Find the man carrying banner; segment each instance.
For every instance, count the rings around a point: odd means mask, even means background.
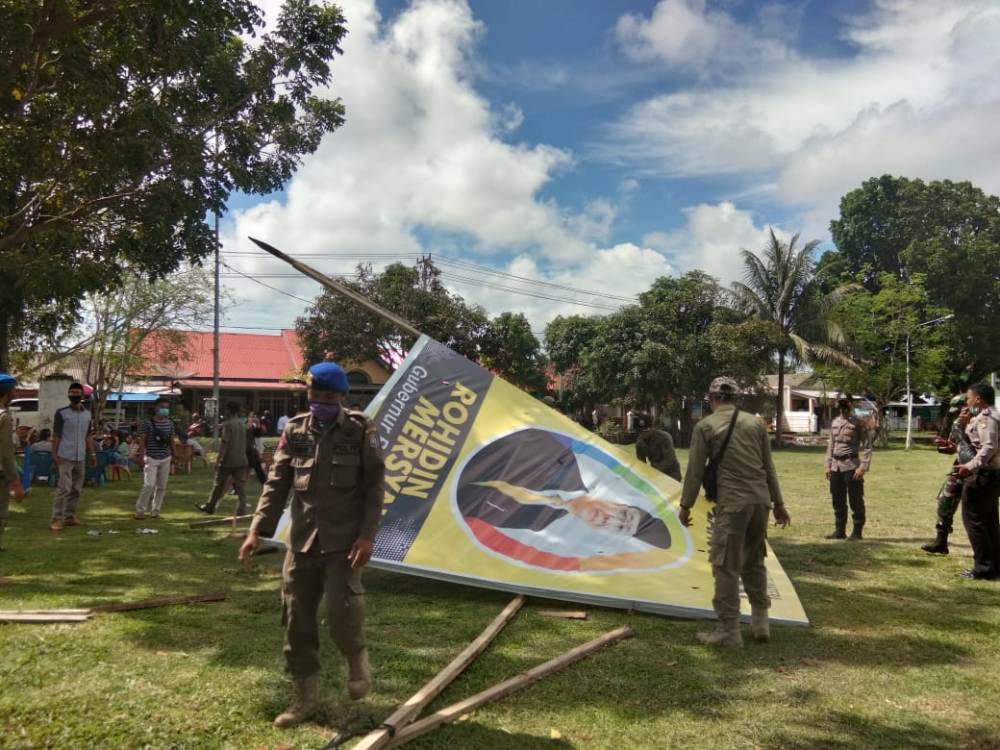
[[[341,406],[349,390],[346,374],[338,364],[327,362],[312,366],[308,378],[309,413],[290,418],[282,433],[270,472],[247,537],[239,552],[240,562],[248,562],[261,536],[273,537],[289,494],[293,492],[289,511],[291,520],[283,577],[286,668],[293,680],[293,699],[289,708],[275,719],[275,726],[288,727],[302,723],[319,710],[319,643],[317,616],[320,599],[325,596],[331,637],[346,660],[349,672],[347,687],[351,699],[362,699],[371,689],[371,676],[363,631],[364,609],[361,570],[370,559],[382,509],[384,469],[383,460],[374,425],[361,413],[347,411]]]
[[[767,525],[772,506],[776,523],[785,528],[791,521],[784,504],[771,455],[767,431],[752,414],[737,410],[734,402],[740,389],[732,378],[718,377],[710,384],[709,401],[713,413],[699,422],[694,429],[678,519],[687,527],[691,524],[690,511],[698,497],[708,460],[717,466],[718,494],[711,531],[709,554],[715,585],[714,608],[720,622],[716,630],[697,634],[698,640],[708,645],[742,647],[739,588],[741,579],[752,608],[751,631],[755,640],[769,640],[767,573],[765,565]]]

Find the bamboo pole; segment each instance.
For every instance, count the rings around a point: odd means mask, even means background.
[[[444,724],[451,722],[485,704],[503,698],[532,684],[546,676],[562,669],[605,647],[615,644],[634,635],[630,626],[624,626],[566,652],[523,673],[487,689],[471,697],[442,709],[400,731],[388,747],[394,748],[431,731]]]
[[[246,514],[237,516],[225,517],[196,521],[189,523],[189,528],[199,528],[215,526],[222,526],[227,524],[245,521],[253,518],[254,514]]]
[[[226,599],[226,592],[213,592],[191,595],[183,595],[150,599],[127,603],[119,603],[94,606],[94,611],[107,613],[129,611],[170,606],[182,604],[222,601]]]
[[[519,595],[512,600],[478,637],[474,640],[432,679],[413,695],[385,720],[384,724],[367,735],[352,750],[379,750],[385,747],[392,741],[393,732],[397,732],[409,723],[483,652],[501,631],[513,618],[524,604],[524,597]]]
[[[318,282],[325,287],[350,299],[370,312],[378,316],[409,334],[418,337],[422,335],[411,323],[380,306],[341,282],[323,274],[310,266],[291,257],[267,243],[252,237],[248,237],[257,246],[274,256],[289,264],[297,270]]]

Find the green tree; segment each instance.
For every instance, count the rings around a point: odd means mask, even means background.
[[[343,123],[344,111],[340,100],[315,97],[314,91],[330,82],[330,62],[345,32],[343,15],[335,6],[300,0],[286,0],[273,31],[248,41],[264,24],[259,10],[251,0],[209,0],[193,4],[162,0],[145,1],[0,0],[0,243],[0,369],[8,367],[10,342],[41,321],[62,321],[84,294],[117,286],[125,269],[157,279],[187,261],[197,261],[214,249],[214,236],[204,216],[223,209],[231,190],[265,194],[280,188],[290,178],[302,155],[316,150],[323,135]]]
[[[886,405],[906,395],[906,348],[909,341],[911,368],[911,389],[914,394],[931,393],[946,395],[950,368],[954,355],[948,342],[954,339],[954,324],[946,323],[936,326],[922,326],[918,324],[943,316],[946,311],[931,304],[921,274],[915,274],[906,284],[890,273],[884,271],[877,280],[879,291],[856,290],[837,303],[832,312],[849,343],[850,350],[862,367],[845,367],[829,364],[817,368],[821,378],[837,385],[841,391],[872,396],[882,415]],[[888,443],[888,424],[882,419],[879,424],[878,442],[883,446]]]
[[[843,278],[859,278],[869,291],[878,292],[887,273],[904,282],[923,274],[929,303],[937,308],[948,308],[955,313],[956,357],[965,366],[952,374],[956,384],[976,379],[1000,368],[1000,246],[1000,198],[988,195],[968,182],[934,181],[929,183],[886,175],[868,180],[842,198],[839,218],[831,222],[831,232],[838,249],[836,264]]]
[[[545,349],[552,367],[560,379],[564,403],[574,408],[584,407],[600,394],[591,393],[587,388],[589,381],[583,377],[583,364],[584,356],[595,337],[601,320],[600,316],[571,315],[573,316],[558,316],[547,324],[544,335]]]
[[[381,272],[374,272],[370,265],[358,265],[358,279],[342,280],[347,285],[414,325],[417,329],[471,359],[478,359],[480,340],[489,320],[481,307],[467,304],[461,297],[448,291],[442,284],[439,271],[429,259],[423,259],[411,267],[396,262]],[[353,302],[327,289],[315,301],[309,312],[297,320],[296,325],[307,360],[314,362],[333,356],[340,360],[360,362],[369,359],[380,360],[392,369],[398,366],[414,343],[414,339],[383,320],[362,310]]]
[[[121,286],[116,291],[89,295],[84,304],[84,320],[89,342],[82,350],[88,364],[84,377],[97,393],[93,408],[95,420],[100,418],[107,394],[113,390],[121,391],[130,376],[148,374],[152,366],[160,369],[177,363],[187,348],[187,332],[200,327],[211,317],[213,309],[213,278],[206,270],[196,267],[153,282],[142,276],[130,274],[124,277]]]
[[[509,382],[532,393],[544,393],[548,385],[545,371],[546,361],[539,342],[532,332],[529,321],[523,313],[505,312],[489,321],[479,341],[480,363]]]
[[[843,344],[843,336],[830,312],[848,287],[842,287],[826,295],[822,295],[815,279],[812,255],[819,242],[814,240],[798,248],[798,233],[787,243],[779,239],[771,228],[768,243],[759,256],[747,250],[741,250],[744,263],[744,282],[733,282],[732,293],[736,308],[750,316],[769,324],[778,371],[778,390],[776,404],[776,447],[780,447],[784,414],[783,399],[786,366],[793,361],[813,362],[820,361],[835,362],[847,367],[856,367],[855,363],[833,344]]]

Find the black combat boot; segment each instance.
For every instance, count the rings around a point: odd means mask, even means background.
[[[834,531],[829,534],[825,536],[825,539],[832,540],[842,540],[847,538],[845,528],[845,526],[838,523],[836,526]]]
[[[862,532],[863,526],[855,524],[852,529],[852,531],[848,539],[850,541],[858,541],[862,540]]]
[[[938,531],[935,540],[921,546],[922,550],[931,554],[949,555],[948,541],[948,534]]]

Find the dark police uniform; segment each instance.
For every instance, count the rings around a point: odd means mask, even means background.
[[[852,537],[859,538],[866,521],[866,511],[864,499],[864,479],[854,479],[854,473],[859,467],[868,472],[872,454],[872,442],[870,433],[863,421],[854,417],[837,416],[832,422],[826,455],[825,466],[830,472],[830,488],[835,518],[835,530],[830,538],[845,538],[848,503],[849,500],[853,524]]]
[[[325,426],[310,413],[291,418],[282,433],[252,526],[262,536],[273,536],[291,492],[289,545],[283,568],[283,595],[286,632],[284,647],[287,671],[296,679],[314,676],[320,669],[317,615],[320,599],[326,595],[327,619],[333,641],[346,658],[364,651],[364,608],[360,569],[352,569],[347,555],[352,546],[359,539],[374,540],[382,510],[384,468],[382,455],[373,423],[362,413],[341,409],[337,417]]]
[[[673,440],[669,433],[661,430],[649,429],[641,432],[636,441],[636,450],[637,458],[642,461],[648,461],[650,465],[679,482],[683,481],[679,463],[676,456]]]

